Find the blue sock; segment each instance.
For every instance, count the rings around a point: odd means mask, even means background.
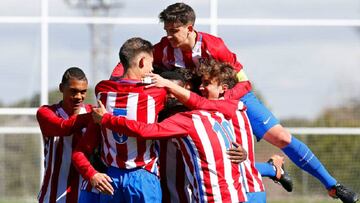
[[[266,162],[256,162],[255,165],[256,169],[258,170],[262,177],[275,177],[276,175],[276,171],[274,167],[270,164]]]
[[[333,178],[318,159],[313,153],[304,143],[292,136],[292,138],[290,144],[283,148],[282,151],[301,169],[306,171],[315,177],[328,189],[335,185],[337,181]]]

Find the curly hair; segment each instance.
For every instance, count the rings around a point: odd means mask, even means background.
[[[233,67],[228,63],[220,62],[213,59],[204,59],[206,60],[202,61],[199,67],[196,71],[196,74],[208,80],[214,80],[218,82],[218,84],[224,84],[228,85],[229,89],[235,86],[237,82],[236,73]]]

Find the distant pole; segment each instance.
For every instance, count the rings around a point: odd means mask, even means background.
[[[211,0],[210,3],[210,30],[211,34],[217,36],[218,34],[218,0]]]
[[[113,68],[116,64],[109,64],[110,57],[115,57],[110,55],[110,51],[112,39],[112,31],[113,25],[109,24],[89,24],[91,41],[91,59],[90,70],[91,74],[89,78],[91,84],[95,84],[104,79],[108,79],[111,72]],[[84,15],[91,17],[109,17],[110,11],[112,9],[119,8],[123,7],[119,0],[64,0],[68,5],[72,7],[81,9],[84,13]]]

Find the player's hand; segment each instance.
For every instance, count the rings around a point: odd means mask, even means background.
[[[242,162],[246,160],[247,158],[247,153],[245,149],[239,144],[235,142],[232,142],[232,143],[234,147],[231,148],[227,150],[228,157],[233,163],[237,163],[237,164]]]
[[[94,122],[100,124],[103,116],[103,115],[108,112],[107,111],[104,106],[100,100],[96,101],[98,102],[98,106],[97,108],[93,108],[92,115]]]
[[[112,180],[111,179],[107,174],[101,173],[96,173],[90,180],[92,186],[102,193],[112,195],[114,194],[114,190],[112,186],[111,185]]]
[[[146,86],[146,88],[153,87],[167,87],[170,81],[164,78],[157,74],[152,73],[148,73],[150,74],[145,75],[151,78],[151,80],[152,84]]]

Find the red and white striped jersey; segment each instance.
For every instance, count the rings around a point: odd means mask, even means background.
[[[183,51],[179,48],[173,48],[168,41],[167,37],[163,37],[160,42],[154,45],[154,67],[165,68],[171,71],[174,67],[185,68],[193,68],[198,67],[200,63],[203,58],[212,58],[218,61],[230,63],[236,71],[240,71],[242,69],[242,65],[236,60],[236,55],[229,50],[224,43],[222,39],[203,32],[196,32],[197,34],[195,45],[191,51]]]
[[[145,89],[144,86],[137,81],[122,79],[124,80],[114,81],[105,80],[97,84],[95,91],[97,96],[105,106],[108,112],[116,116],[121,116],[133,120],[140,121],[146,123],[154,123],[157,119],[158,114],[163,108],[166,97],[166,93],[165,89],[159,88],[151,88]],[[157,174],[157,165],[158,153],[155,147],[155,141],[149,140],[145,140],[140,138],[130,137],[123,133],[114,132],[106,128],[102,128],[102,159],[107,165],[125,169],[143,168],[153,173]]]
[[[162,201],[169,203],[188,203],[193,202],[193,199],[190,185],[187,177],[185,173],[185,167],[181,152],[172,140],[174,139],[168,139],[166,140],[160,140],[160,154],[159,158],[160,170],[160,176],[162,191]]]
[[[185,164],[185,170],[190,183],[195,202],[242,202],[246,201],[245,189],[242,182],[243,178],[238,165],[231,162],[227,157],[226,150],[232,146],[231,142],[236,140],[232,124],[226,119],[233,115],[237,106],[237,101],[216,101],[219,106],[226,106],[230,107],[222,110],[224,114],[217,112],[210,112],[194,110],[195,111],[179,113],[167,119],[160,123],[150,124],[146,124],[130,120],[120,117],[115,117],[109,114],[104,115],[102,121],[102,125],[117,132],[124,132],[129,135],[133,136],[137,135],[146,139],[155,139],[177,137],[176,144],[181,150]]]
[[[236,135],[236,142],[242,145],[242,146],[247,152],[248,156],[246,160],[240,164],[240,169],[243,174],[245,174],[243,181],[247,192],[260,192],[265,190],[262,180],[261,174],[259,172],[255,167],[255,161],[254,142],[253,135],[249,120],[247,116],[245,111],[237,111],[235,115],[231,120],[235,130]]]
[[[262,180],[261,175],[255,167],[255,161],[254,142],[252,130],[251,125],[245,110],[241,111],[236,111],[236,112],[231,119],[232,124],[234,127],[234,131],[236,135],[236,142],[242,145],[242,147],[248,152],[248,157],[245,161],[240,164],[240,169],[245,176],[243,182],[246,188],[246,192],[256,192],[265,191],[264,186]],[[204,98],[194,94],[190,98],[187,105],[193,109],[216,110],[220,107],[214,105],[214,102],[208,100]],[[240,100],[238,105],[244,105]],[[231,99],[230,97],[226,99]]]
[[[75,115],[69,116],[64,110],[59,103],[51,106],[46,105],[39,108],[37,112],[37,118],[43,135],[44,149],[44,167],[45,167],[42,185],[38,197],[39,202],[50,202],[77,203],[80,189],[79,185],[81,184],[83,180],[71,162],[71,156],[72,152],[83,133],[90,117],[84,114],[91,111],[91,105],[85,105],[81,109],[79,115]]]

